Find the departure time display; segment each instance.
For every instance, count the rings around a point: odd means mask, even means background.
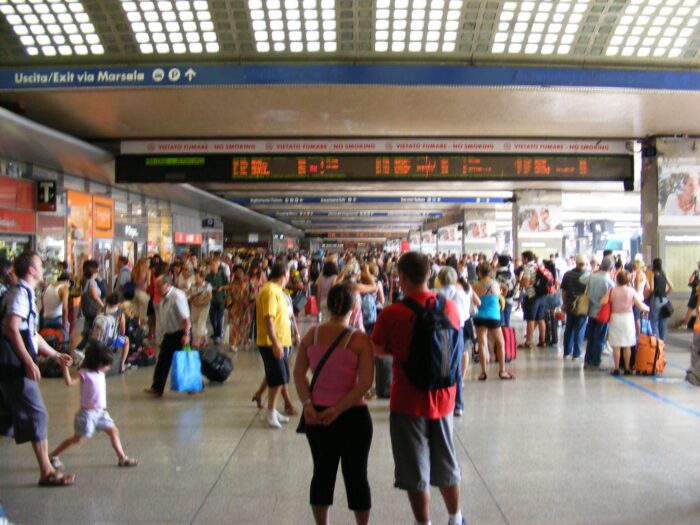
[[[417,181],[498,179],[503,180],[543,179],[562,180],[622,180],[632,177],[632,156],[508,155],[504,154],[488,155],[386,155],[254,155],[156,156],[122,156],[117,158],[116,170],[117,182],[124,183],[147,182],[232,182],[360,181],[413,180]]]

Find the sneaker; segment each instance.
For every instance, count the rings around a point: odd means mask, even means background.
[[[454,416],[457,417],[461,417],[463,413],[462,409],[458,409],[458,408],[454,410]]]
[[[57,470],[61,470],[65,468],[65,466],[60,460],[58,456],[50,456],[49,459],[51,464],[53,468]]]
[[[279,423],[286,424],[290,422],[290,418],[287,416],[283,415],[277,411],[275,409],[274,413],[276,418]]]
[[[269,427],[278,429],[282,428],[281,425],[276,416],[276,411],[272,410],[266,410],[266,413],[265,418],[267,423]]]

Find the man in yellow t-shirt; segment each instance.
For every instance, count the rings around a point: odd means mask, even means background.
[[[288,304],[284,291],[289,275],[287,267],[281,260],[272,265],[269,281],[261,288],[256,301],[257,345],[264,364],[266,381],[269,388],[268,399],[268,407],[266,411],[266,421],[271,428],[281,428],[281,423],[289,423],[289,418],[280,414],[276,409],[276,404],[281,388],[289,383],[290,375],[288,361],[284,349],[291,346],[291,328],[288,310]]]

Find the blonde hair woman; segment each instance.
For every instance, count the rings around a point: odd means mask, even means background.
[[[146,324],[148,320],[147,310],[150,297],[147,292],[147,288],[150,281],[150,273],[148,259],[142,257],[135,264],[131,274],[131,280],[135,287],[135,293],[134,300],[139,321],[142,326]]]

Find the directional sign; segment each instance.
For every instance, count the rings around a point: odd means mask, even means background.
[[[280,205],[289,204],[293,205],[320,204],[390,204],[394,203],[401,204],[492,204],[505,202],[505,199],[501,197],[432,197],[427,197],[262,197],[229,199],[234,203],[247,206],[266,205]]]
[[[475,66],[419,65],[317,65],[186,65],[169,64],[156,66],[114,67],[110,66],[96,67],[13,68],[0,70],[0,90],[45,89],[170,87],[187,85],[206,86],[304,85],[387,85],[410,86],[511,86],[557,87],[595,87],[697,91],[700,84],[700,73],[691,71],[571,68]]]

